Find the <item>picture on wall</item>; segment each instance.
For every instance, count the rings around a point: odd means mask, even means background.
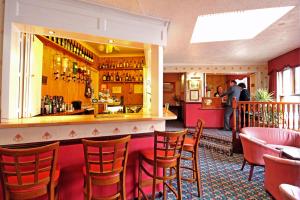
[[[200,88],[200,81],[198,80],[190,80],[188,81],[189,89],[192,90],[199,90]]]
[[[199,101],[199,90],[190,90],[190,100],[193,101]]]
[[[171,82],[164,82],[163,85],[163,92],[174,92],[175,90],[175,83]]]

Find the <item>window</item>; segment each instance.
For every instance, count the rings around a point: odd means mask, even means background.
[[[300,95],[300,66],[298,66],[294,68],[287,68],[282,71],[278,72],[277,73],[277,99],[278,101],[280,96],[285,98],[286,99],[291,99],[293,95]]]
[[[293,82],[292,69],[289,68],[289,69],[284,70],[283,73],[283,79],[282,83],[283,87],[283,95],[292,95],[293,93]]]
[[[295,74],[294,72],[295,76],[295,94],[300,95],[300,66],[299,66],[295,68]]]

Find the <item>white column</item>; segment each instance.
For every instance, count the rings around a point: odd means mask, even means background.
[[[151,114],[154,115],[162,116],[163,114],[163,48],[162,46],[152,45],[151,48],[151,91],[152,95],[151,100]]]

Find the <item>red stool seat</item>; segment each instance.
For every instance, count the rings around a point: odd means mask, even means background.
[[[148,164],[154,165],[155,161],[154,163],[154,150],[152,149],[148,149],[150,150],[144,150],[140,152],[140,154]],[[173,159],[165,160],[158,159],[157,161],[157,165],[159,166],[165,164],[173,163],[176,162],[176,158]],[[159,151],[158,150],[157,155],[162,156],[166,155],[164,151]],[[173,156],[173,152],[169,151],[167,156]]]
[[[196,142],[194,138],[190,137],[186,137],[184,143],[183,150],[186,151],[193,151],[194,149],[195,142]]]

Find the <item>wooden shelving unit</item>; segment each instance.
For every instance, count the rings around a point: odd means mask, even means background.
[[[143,70],[143,68],[110,68],[108,69],[97,69],[100,71],[115,71],[130,70]]]
[[[46,45],[50,46],[55,49],[62,52],[63,53],[74,58],[75,59],[80,60],[80,61],[85,63],[89,65],[93,65],[93,62],[91,62],[80,56],[74,53],[73,52],[66,49],[62,46],[60,46],[60,45],[45,37],[40,35],[36,35],[36,37],[40,40]]]
[[[100,82],[104,84],[105,83],[117,83],[121,84],[126,83],[140,83],[140,84],[144,82],[141,81],[102,81]]]

